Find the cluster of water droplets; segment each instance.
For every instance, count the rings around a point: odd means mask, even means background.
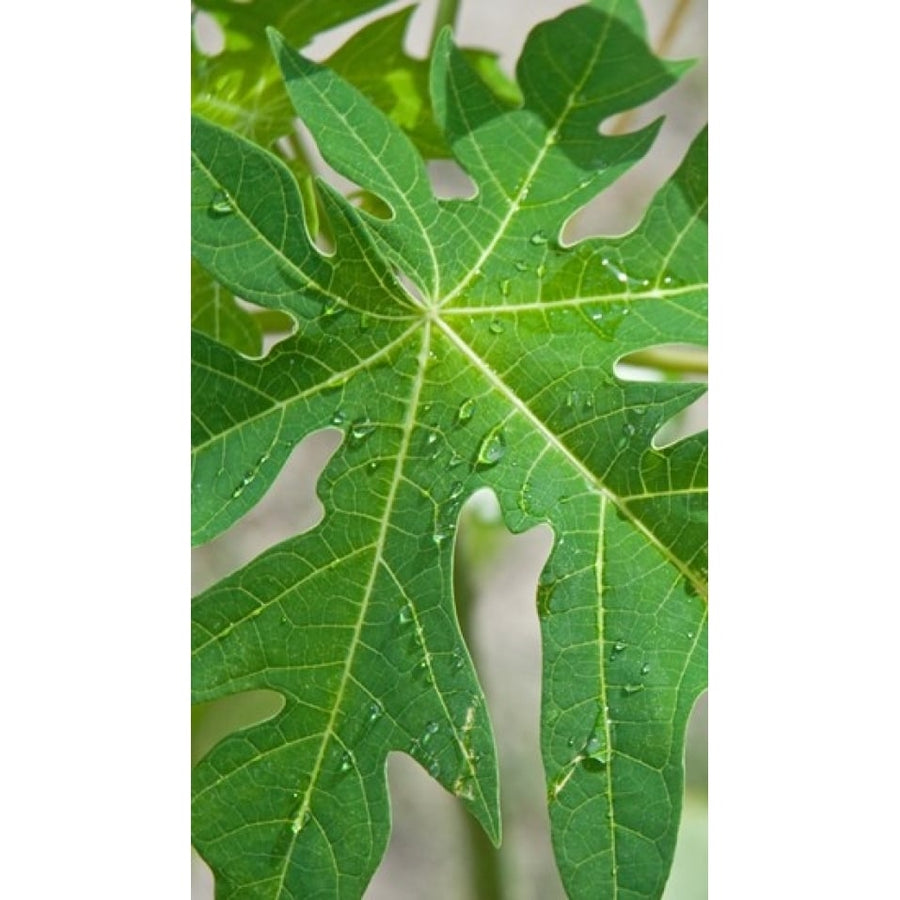
[[[256,478],[259,474],[263,466],[270,458],[270,454],[266,452],[259,457],[252,468],[246,471],[238,484],[233,490],[231,494],[231,499],[237,499],[244,491]]]

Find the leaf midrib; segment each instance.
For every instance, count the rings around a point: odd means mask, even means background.
[[[392,351],[420,327],[421,322],[417,319],[413,325],[392,341],[353,367],[336,372],[326,380],[282,400],[276,400],[253,386],[241,381],[235,376],[210,367],[201,362],[193,361],[194,366],[205,369],[220,378],[234,380],[241,388],[252,390],[258,395],[270,400],[272,405],[248,418],[242,419],[226,429],[216,433],[209,439],[192,447],[192,457],[197,455],[219,440],[279,410],[287,411],[291,405],[346,382],[356,374],[366,369]]]
[[[612,21],[610,16],[597,41],[597,45],[578,82],[573,85],[567,98],[566,104],[547,132],[543,143],[510,204],[493,237],[484,248],[477,261],[463,278],[438,304],[438,308],[444,308],[456,297],[460,295],[479,273],[484,262],[488,259],[504,236],[510,223],[522,207],[522,203],[531,190],[533,178],[543,163],[551,147],[556,145],[559,127],[575,106],[575,99],[584,86],[605,46],[606,40]]]
[[[294,831],[290,844],[285,852],[275,896],[280,897],[296,840],[301,832],[303,819],[310,808],[311,798],[321,773],[327,747],[331,739],[351,674],[373,592],[377,573],[383,562],[383,553],[397,491],[402,479],[402,472],[407,456],[417,418],[416,413],[425,377],[431,333],[430,325],[426,322],[418,355],[418,366],[403,424],[403,432],[395,463],[388,494],[386,498],[371,568],[353,634],[347,651],[345,664],[330,716],[322,735],[316,759],[295,820],[301,826]]]

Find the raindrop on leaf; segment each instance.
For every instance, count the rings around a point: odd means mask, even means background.
[[[486,434],[479,445],[477,457],[477,461],[480,465],[487,466],[492,466],[499,462],[505,455],[506,451],[506,439],[501,425],[498,425]]]

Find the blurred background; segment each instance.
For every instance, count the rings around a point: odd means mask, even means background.
[[[565,898],[552,855],[538,735],[540,696],[540,639],[535,597],[538,575],[550,551],[551,533],[545,526],[514,537],[500,523],[493,494],[474,496],[463,510],[457,550],[468,577],[464,588],[470,647],[488,700],[499,750],[504,841],[498,852],[481,840],[461,808],[415,761],[400,753],[388,760],[393,827],[388,853],[365,894],[366,900],[558,900]],[[642,0],[653,47],[669,59],[697,59],[696,65],[673,90],[612,126],[630,130],[665,114],[663,130],[649,155],[574,218],[565,232],[566,241],[597,234],[617,235],[635,226],[652,196],[679,164],[691,140],[707,120],[707,0]],[[193,551],[193,592],[199,592],[277,542],[315,525],[324,513],[315,493],[315,482],[340,440],[336,430],[309,435],[296,449],[267,496],[240,522],[210,543]],[[663,900],[704,900],[707,896],[707,695],[696,705],[687,734],[685,807],[674,866]],[[577,4],[569,0],[462,0],[456,31],[458,44],[498,51],[502,67],[510,76],[527,33],[535,24]],[[192,754],[196,760],[226,733],[272,715],[278,708],[271,696],[261,692],[194,708]],[[366,22],[409,5],[405,0],[317,37],[304,53],[324,60]],[[406,49],[414,56],[425,56],[438,0],[421,0],[413,19]],[[707,427],[705,396],[666,428],[669,439]],[[193,853],[192,899],[212,900],[214,880],[203,862]],[[437,190],[444,195],[459,187],[459,174],[450,163],[428,164]],[[660,378],[655,371],[624,367],[617,371],[622,377]]]

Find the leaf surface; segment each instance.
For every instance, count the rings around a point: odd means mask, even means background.
[[[614,375],[614,363],[626,353],[658,344],[706,342],[706,141],[703,133],[633,233],[563,246],[559,237],[567,219],[644,155],[659,125],[612,138],[597,131],[602,120],[653,97],[673,83],[685,66],[660,62],[647,50],[636,4],[623,2],[577,7],[531,32],[516,71],[524,102],[514,110],[498,100],[444,33],[432,59],[430,95],[447,144],[479,189],[471,200],[437,200],[431,191],[421,155],[399,127],[332,71],[298,56],[277,34],[271,39],[293,103],[329,164],[391,207],[387,221],[358,211],[320,182],[335,247],[324,254],[308,235],[298,186],[282,163],[250,142],[197,118],[193,131],[193,255],[229,291],[295,317],[298,331],[262,359],[249,360],[202,334],[194,335],[193,486],[195,541],[207,541],[236,521],[263,495],[295,444],[312,430],[340,427],[345,439],[318,484],[326,518],[314,530],[283,542],[194,600],[194,698],[200,702],[243,690],[276,689],[287,701],[277,717],[224,739],[195,769],[195,844],[214,869],[221,897],[359,897],[383,854],[390,828],[384,766],[390,750],[407,752],[466,805],[496,841],[500,834],[496,756],[484,699],[454,614],[451,567],[454,533],[461,505],[477,488],[491,487],[513,532],[549,522],[556,536],[536,597],[543,639],[542,747],[555,852],[570,897],[659,897],[671,863],[681,806],[683,737],[687,716],[706,679],[706,436],[698,434],[666,447],[653,446],[657,430],[704,391],[699,385],[624,381]]]

